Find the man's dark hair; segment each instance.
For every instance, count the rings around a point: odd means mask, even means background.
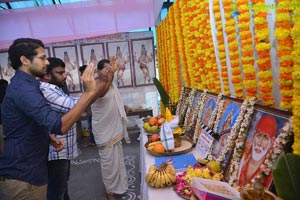
[[[37,53],[36,49],[40,47],[44,48],[44,45],[42,41],[37,39],[29,38],[21,38],[14,40],[13,44],[10,46],[8,51],[10,63],[13,68],[13,69],[17,70],[22,64],[19,57],[24,56],[31,61],[33,60],[33,57],[37,55]]]
[[[47,67],[47,73],[50,74],[51,74],[51,73],[53,69],[53,68],[60,67],[58,66],[65,68],[65,63],[61,59],[53,57],[49,57],[51,58],[48,58],[49,64]]]
[[[104,68],[104,64],[110,64],[110,60],[106,59],[103,59],[99,61],[97,67],[98,70],[102,70]]]
[[[85,70],[87,66],[88,65],[83,65],[79,67],[79,70],[81,74],[82,75]]]

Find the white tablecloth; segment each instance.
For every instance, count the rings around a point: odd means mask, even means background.
[[[141,181],[141,200],[159,200],[163,199],[168,200],[181,200],[183,199],[179,196],[177,194],[173,189],[173,187],[163,188],[155,188],[149,187],[145,181],[145,176],[147,173],[149,169],[149,167],[155,163],[155,157],[148,153],[144,146],[144,145],[147,141],[148,140],[147,135],[144,131],[143,128],[139,128],[141,129],[140,138],[140,161]],[[193,153],[194,149],[192,152]]]

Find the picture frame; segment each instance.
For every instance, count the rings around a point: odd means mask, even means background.
[[[66,46],[59,46],[53,47],[53,52],[54,56],[63,60],[66,66],[65,65],[65,70],[67,74],[66,84],[69,91],[69,93],[74,93],[81,92],[82,90],[79,69],[78,56],[77,49],[75,45],[70,45]]]
[[[115,63],[119,65],[119,67],[115,73],[114,76],[114,83],[119,87],[117,88],[131,87],[133,86],[132,69],[131,64],[129,42],[127,41],[120,41],[116,42],[108,42],[107,45],[107,53],[109,61],[114,56],[116,59]]]
[[[216,121],[214,128],[214,132],[218,135],[218,139],[214,141],[213,147],[212,148],[211,155],[216,161],[224,152],[224,159],[222,162],[222,170],[226,173],[233,152],[234,146],[228,147],[225,151],[225,147],[228,141],[229,136],[232,134],[232,128],[235,124],[240,114],[241,109],[242,101],[228,97],[224,96],[223,98],[224,102],[223,107],[218,110],[222,112],[217,115],[221,115],[220,119],[217,123]]]
[[[212,118],[212,114],[217,107],[218,107],[217,102],[217,96],[213,94],[209,93],[207,93],[205,98],[204,103],[205,104],[204,109],[200,117],[199,115],[198,118],[200,118],[201,123],[205,125],[206,126],[208,126],[210,121],[215,119],[210,119]],[[208,127],[211,129],[212,129],[212,127]]]
[[[137,39],[131,40],[133,57],[134,80],[135,86],[143,86],[150,85],[154,84],[152,78],[156,77],[155,62],[155,54],[154,49],[153,38],[144,38],[142,39]]]
[[[91,43],[87,44],[81,44],[80,47],[82,63],[83,65],[87,65],[89,63],[93,63],[95,68],[97,68],[97,65],[99,61],[106,58],[105,53],[105,48],[104,43]]]
[[[9,56],[7,51],[4,51],[0,52],[0,71],[1,79],[5,79],[6,80],[10,83],[11,78],[14,76],[15,72],[15,71],[10,64]]]
[[[266,159],[270,156],[269,154],[273,146],[274,142],[291,116],[291,114],[289,113],[265,107],[263,108],[256,107],[253,116],[252,120],[247,132],[247,136],[245,140],[244,146],[244,150],[238,166],[237,175],[238,185],[243,186],[250,183],[257,175],[261,175],[264,163]],[[264,176],[263,183],[265,188],[269,189],[272,183],[272,172],[268,176]]]

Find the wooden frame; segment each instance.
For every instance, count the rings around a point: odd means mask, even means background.
[[[268,154],[272,148],[274,142],[280,131],[286,123],[291,115],[289,113],[261,106],[255,106],[256,109],[253,115],[252,121],[249,127],[247,136],[244,147],[244,151],[241,159],[239,165],[237,177],[238,179],[238,184],[242,186],[248,183],[260,173],[261,173],[261,167],[266,159]],[[264,186],[269,189],[272,182],[272,175],[271,174],[264,179]],[[249,165],[253,166],[250,169]]]
[[[10,83],[10,79],[14,76],[15,72],[15,70],[11,67],[9,59],[8,53],[7,51],[3,51],[1,52],[0,53],[0,71],[1,79],[5,79],[6,80]]]
[[[105,53],[105,48],[104,43],[90,43],[88,44],[81,44],[80,47],[82,61],[83,65],[85,65],[92,62],[93,63],[95,68],[96,68],[99,61],[106,58]]]
[[[81,92],[81,82],[78,68],[79,66],[77,49],[75,45],[70,45],[68,46],[61,46],[53,47],[53,51],[54,57],[56,57],[62,59],[65,63],[66,67],[65,68],[67,74],[67,78],[66,80],[69,92],[72,93]]]
[[[135,85],[138,86],[152,85],[153,84],[152,77],[156,77],[155,60],[155,55],[153,42],[153,38],[145,38],[141,39],[135,39],[131,41],[132,45],[133,60],[134,78]]]
[[[114,55],[116,58],[116,62],[119,66],[118,70],[115,72],[114,77],[114,81],[119,88],[128,87],[134,86],[133,85],[132,70],[130,58],[130,53],[129,42],[127,41],[119,41],[117,42],[108,42],[107,45],[107,54],[109,59],[111,59]]]

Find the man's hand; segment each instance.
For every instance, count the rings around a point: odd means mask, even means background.
[[[62,140],[58,138],[56,138],[54,134],[49,134],[50,140],[50,144],[55,148],[53,149],[57,152],[61,151],[64,147],[64,143],[63,140]]]
[[[90,95],[95,95],[96,91],[96,83],[94,77],[94,65],[93,63],[89,63],[86,68],[81,78],[83,82],[83,83],[86,87],[86,92],[92,94]]]
[[[98,75],[98,79],[103,81],[106,82],[110,82],[113,78],[114,74],[114,70],[113,72],[112,67],[106,67],[101,70],[97,70]]]

